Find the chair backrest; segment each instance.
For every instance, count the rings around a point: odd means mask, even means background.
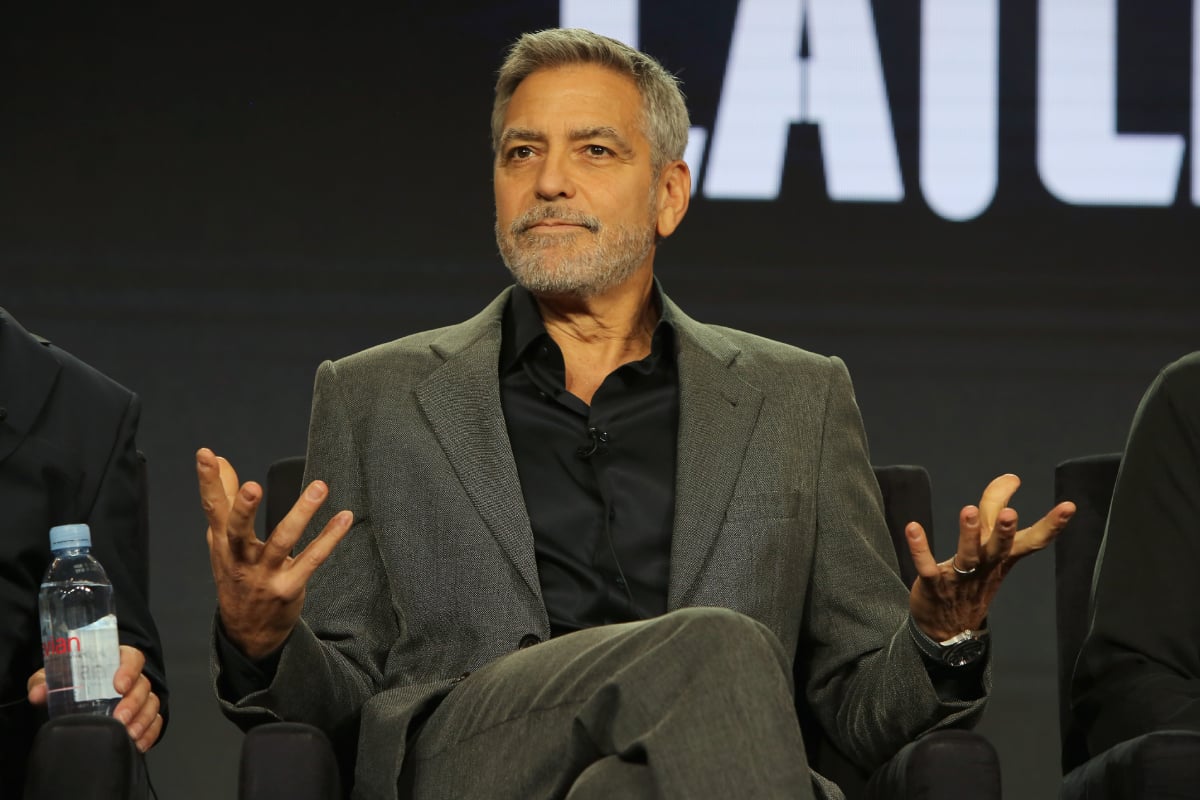
[[[931,551],[934,544],[934,526],[932,516],[931,481],[928,473],[923,467],[915,465],[874,466],[874,473],[882,493],[885,517],[899,565],[901,577],[907,587],[915,582],[917,573],[911,557],[904,531],[908,523],[915,521],[923,525]]]
[[[1071,680],[1077,658],[1090,624],[1090,596],[1096,559],[1103,539],[1114,486],[1121,460],[1120,452],[1074,458],[1059,463],[1055,469],[1055,503],[1070,500],[1078,506],[1075,515],[1055,541],[1055,588],[1058,659],[1057,666],[1061,756],[1064,774],[1088,759],[1087,748],[1083,736],[1074,726],[1070,712]]]
[[[305,456],[294,456],[276,460],[268,468],[264,499],[265,513],[265,528],[268,533],[274,529],[280,520],[284,517],[301,494],[305,460]]]

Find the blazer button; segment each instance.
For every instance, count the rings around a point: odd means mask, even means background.
[[[526,649],[542,642],[539,637],[533,634],[527,634],[521,638],[518,644],[518,649]]]

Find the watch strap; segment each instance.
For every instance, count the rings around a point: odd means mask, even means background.
[[[944,641],[938,641],[927,635],[910,615],[908,619],[909,632],[918,648],[927,659],[936,663],[954,667],[965,666],[975,662],[985,654],[988,648],[989,633],[986,629],[976,630],[967,629]]]

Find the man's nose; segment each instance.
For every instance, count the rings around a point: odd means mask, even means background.
[[[547,155],[538,169],[535,191],[538,197],[543,200],[566,199],[573,197],[575,190],[574,181],[568,160],[565,154]]]

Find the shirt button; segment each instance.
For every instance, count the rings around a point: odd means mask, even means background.
[[[518,649],[527,649],[541,643],[541,641],[539,637],[533,634],[525,634],[520,640],[518,644]]]
[[[457,684],[461,682],[467,678],[471,674],[469,670],[451,680],[453,684]]]

